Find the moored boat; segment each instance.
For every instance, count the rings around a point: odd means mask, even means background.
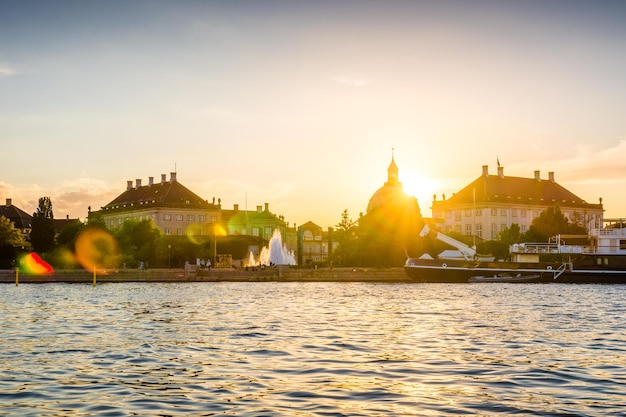
[[[610,227],[591,230],[587,238],[590,245],[571,245],[563,244],[562,236],[556,236],[551,243],[521,243],[513,245],[509,248],[509,260],[505,261],[481,258],[474,249],[439,232],[433,231],[426,225],[419,236],[425,238],[430,235],[447,244],[456,248],[460,256],[452,257],[439,255],[435,257],[427,255],[417,258],[408,258],[404,266],[405,271],[412,280],[419,282],[454,282],[465,283],[474,277],[519,277],[532,276],[535,282],[626,284],[626,227]]]
[[[538,274],[526,275],[518,274],[514,276],[501,274],[497,274],[492,276],[476,276],[470,277],[469,282],[478,283],[527,283],[540,282],[542,277]]]

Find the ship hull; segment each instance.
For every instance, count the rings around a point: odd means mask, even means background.
[[[512,275],[538,275],[539,278],[533,281],[544,283],[587,283],[610,284],[626,284],[626,266],[622,269],[618,268],[606,269],[575,264],[565,269],[562,263],[551,263],[529,264],[505,262],[475,263],[454,260],[450,261],[413,259],[409,259],[404,267],[406,274],[412,281],[419,282],[448,283],[468,283],[472,277],[481,276]]]

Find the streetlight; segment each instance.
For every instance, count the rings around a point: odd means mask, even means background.
[[[171,244],[168,244],[168,266],[171,270]]]

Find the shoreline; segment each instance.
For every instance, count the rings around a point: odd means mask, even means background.
[[[181,269],[162,269],[158,268],[140,271],[135,269],[117,270],[108,270],[100,269],[95,271],[95,283],[135,282],[285,282],[386,282],[390,283],[413,282],[406,274],[402,267],[384,268],[333,268],[307,269],[289,268],[287,265],[269,268],[253,270],[227,269],[217,269],[192,271]],[[43,275],[31,274],[21,271],[17,275],[17,284],[74,283],[94,283],[94,271],[77,270],[59,270]],[[0,283],[11,284],[16,284],[16,271],[11,269],[0,270]]]

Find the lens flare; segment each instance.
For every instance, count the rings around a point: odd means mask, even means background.
[[[19,262],[19,268],[23,271],[32,274],[44,274],[48,273],[53,272],[53,267],[43,260],[38,254],[34,253],[31,253],[21,256],[18,262]]]
[[[75,253],[77,261],[86,269],[91,270],[95,268],[115,268],[119,263],[119,255],[117,242],[107,231],[100,229],[85,229],[79,236],[76,241],[75,248]]]

